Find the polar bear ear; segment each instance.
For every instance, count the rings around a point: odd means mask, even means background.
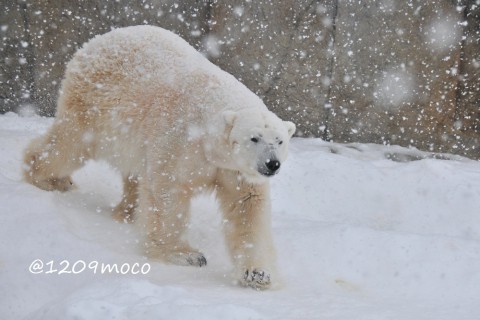
[[[223,117],[225,121],[225,123],[229,126],[233,126],[233,124],[237,116],[236,112],[228,110],[223,112]]]
[[[288,135],[289,133],[290,137],[292,137],[296,130],[296,125],[292,122],[288,121],[284,121],[286,127],[288,131]]]

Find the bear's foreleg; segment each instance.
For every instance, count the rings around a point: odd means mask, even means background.
[[[191,191],[179,188],[175,185],[167,184],[157,188],[152,188],[149,183],[140,182],[139,187],[139,203],[136,213],[136,223],[143,229],[146,239],[144,245],[146,253],[148,257],[161,260],[168,263],[186,266],[191,265],[200,267],[206,265],[207,262],[203,254],[193,248],[185,241],[183,236],[189,219],[190,202],[192,195]]]
[[[217,190],[217,196],[221,204],[226,222],[225,227],[225,235],[228,248],[241,284],[258,289],[267,289],[271,283],[271,276],[274,271],[275,254],[271,230],[271,209],[268,180],[263,184],[250,184],[243,180],[238,180],[234,172],[225,172],[219,180]]]

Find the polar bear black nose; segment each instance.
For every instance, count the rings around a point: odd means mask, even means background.
[[[266,163],[266,167],[272,172],[276,172],[280,167],[280,162],[276,160],[268,160]]]

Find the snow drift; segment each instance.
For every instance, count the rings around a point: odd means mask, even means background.
[[[279,175],[272,180],[273,229],[284,286],[274,291],[260,292],[235,286],[231,281],[229,260],[223,245],[221,216],[212,197],[204,196],[195,199],[192,225],[189,232],[190,241],[202,248],[209,262],[208,267],[200,269],[165,265],[142,257],[138,248],[138,235],[132,226],[114,222],[110,217],[110,210],[122,194],[120,177],[104,163],[91,163],[73,176],[78,189],[64,194],[39,190],[21,180],[21,152],[30,139],[45,132],[53,120],[39,117],[21,117],[11,113],[0,116],[0,201],[2,208],[0,227],[0,319],[13,319],[202,319],[476,319],[480,310],[480,164],[476,161],[445,155],[436,160],[433,155],[409,149],[371,145],[343,145],[328,143],[315,139],[293,139],[290,157]],[[64,259],[71,265],[77,261],[119,264],[149,263],[152,269],[146,274],[93,273],[89,268],[79,273],[30,273],[29,266],[37,258],[58,267]]]

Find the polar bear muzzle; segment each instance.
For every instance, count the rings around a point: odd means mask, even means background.
[[[281,164],[279,160],[272,158],[268,158],[265,162],[258,166],[258,172],[263,175],[269,177],[274,175],[278,173],[280,168]]]

